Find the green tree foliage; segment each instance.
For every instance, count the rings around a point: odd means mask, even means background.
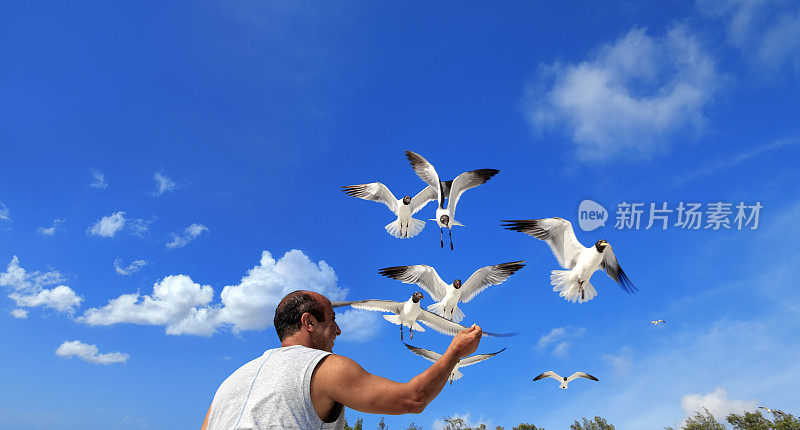
[[[348,424],[346,419],[345,418],[344,430],[363,430],[363,419],[359,419],[358,418],[354,427],[350,427]]]
[[[525,423],[521,423],[521,424],[517,426],[512,428],[512,430],[544,430],[544,428],[538,427],[532,424]]]
[[[390,428],[384,423],[384,419],[382,416],[381,419],[377,426],[378,430],[387,430]]]
[[[792,415],[778,411],[772,412],[773,418],[774,419],[770,420],[763,416],[760,411],[753,413],[747,412],[743,415],[731,414],[725,419],[732,425],[734,430],[800,430],[800,420]]]
[[[413,422],[412,422],[406,430],[423,430],[423,428],[422,427],[417,425]]]
[[[598,416],[596,416],[593,420],[589,420],[583,416],[581,423],[576,420],[570,427],[571,430],[615,430],[614,426],[608,423],[606,419]]]
[[[707,409],[703,408],[703,413],[697,411],[693,417],[688,418],[682,428],[682,430],[726,430],[723,424],[719,423]],[[674,430],[670,427],[665,427],[666,430]]]
[[[463,419],[454,417],[449,418],[445,418],[444,420],[447,424],[444,430],[472,430]]]

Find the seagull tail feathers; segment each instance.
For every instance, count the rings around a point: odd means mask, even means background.
[[[553,270],[551,273],[551,285],[553,285],[553,291],[559,292],[559,296],[568,301],[582,303],[590,300],[595,297],[597,293],[594,287],[588,281],[584,283],[582,292],[579,282],[569,280],[570,270]]]
[[[460,379],[463,375],[459,370],[454,370],[451,374],[449,378],[449,382],[455,381]]]
[[[400,320],[399,315],[383,315],[384,319],[394,324],[399,325],[401,324]]]
[[[450,319],[451,317],[450,312],[446,312],[444,308],[445,306],[443,302],[438,302],[432,304],[427,307],[427,310],[445,318]],[[452,317],[452,321],[456,323],[460,323],[464,319],[465,315],[457,306],[453,310]]]
[[[425,226],[425,222],[417,219],[411,218],[407,229],[409,231],[402,231],[400,222],[400,218],[386,225],[385,229],[387,233],[396,238],[410,238],[414,237],[420,233]]]

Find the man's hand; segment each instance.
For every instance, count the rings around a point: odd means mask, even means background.
[[[463,358],[476,351],[482,336],[482,330],[479,326],[472,324],[474,325],[459,332],[453,339],[449,348],[459,359]]]

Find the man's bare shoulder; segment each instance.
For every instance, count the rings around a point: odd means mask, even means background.
[[[347,357],[332,353],[324,358],[323,359],[314,371],[321,377],[326,379],[359,374],[366,371],[356,362]]]

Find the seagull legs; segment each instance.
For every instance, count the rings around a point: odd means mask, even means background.
[[[450,229],[448,229],[450,241],[450,246],[452,252],[453,249],[452,234],[452,230]]]
[[[413,327],[411,327],[410,330],[410,337],[413,341]]]
[[[440,226],[440,245],[442,249],[443,247],[443,230]]]
[[[403,328],[402,330],[403,325],[401,323],[400,325],[401,341],[403,340]]]

